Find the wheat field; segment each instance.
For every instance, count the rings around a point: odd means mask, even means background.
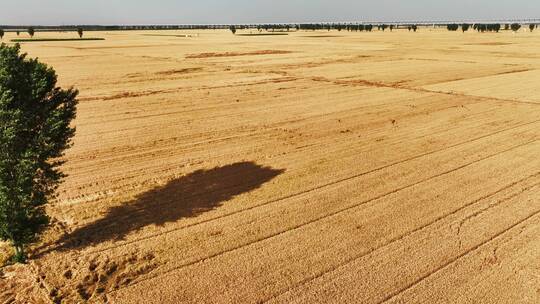
[[[6,267],[0,286],[0,302],[191,303],[540,303],[540,32],[464,33],[422,28],[416,33],[404,31],[363,33],[302,31],[276,36],[234,36],[228,30],[89,32],[84,35],[107,39],[103,41],[32,42],[22,44],[22,50],[56,68],[61,86],[79,88],[80,100],[73,147],[67,153],[63,169],[68,175],[47,211],[55,221],[41,243],[33,247],[30,265]],[[39,37],[72,37],[73,33],[38,33]]]

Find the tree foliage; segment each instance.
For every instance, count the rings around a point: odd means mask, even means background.
[[[487,31],[492,32],[499,32],[501,28],[501,24],[497,23],[493,24],[475,24],[473,25],[473,29],[479,32],[483,32],[482,33]]]
[[[462,31],[465,32],[469,30],[470,26],[470,24],[465,23],[460,27],[462,27]]]
[[[362,24],[350,24],[346,26],[346,27],[348,31],[367,31],[371,32],[373,28],[373,25],[369,24],[368,25]]]
[[[27,31],[31,38],[32,37],[33,37],[35,33],[35,29],[33,27],[29,27]]]
[[[457,24],[448,24],[447,27],[448,31],[457,31],[459,29],[459,25]]]
[[[70,146],[75,130],[70,125],[76,114],[77,97],[78,92],[72,89],[64,90],[56,86],[57,78],[54,70],[35,59],[27,59],[25,54],[20,54],[20,45],[8,46],[1,43],[0,48],[0,240],[11,242],[15,249],[15,261],[24,262],[26,258],[24,247],[38,240],[39,235],[48,224],[48,218],[43,207],[52,196],[64,176],[59,169],[64,151]]]
[[[530,23],[529,28],[531,32],[535,29],[536,25],[535,24],[531,24]]]
[[[231,25],[229,29],[230,29],[230,30],[234,35],[236,32],[236,27],[233,25]]]
[[[521,25],[517,23],[514,23],[510,25],[511,30],[515,32],[517,32],[521,27]]]
[[[0,29],[0,39],[3,39],[4,35],[5,34],[3,29]]]
[[[77,32],[80,38],[82,38],[84,33],[83,28],[79,27],[78,29],[77,27]]]

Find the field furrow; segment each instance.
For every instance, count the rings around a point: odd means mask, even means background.
[[[404,30],[364,32],[289,31],[286,35],[248,36],[217,30],[94,32],[99,41],[36,41],[21,45],[23,50],[56,68],[61,87],[74,86],[81,91],[73,147],[67,151],[62,169],[67,176],[47,210],[53,221],[40,243],[31,247],[30,266],[8,267],[0,282],[0,302],[13,303],[356,303],[537,303],[540,296],[539,233],[540,225],[540,101],[536,84],[540,76],[539,33],[457,33],[424,27],[416,33]],[[39,32],[45,37],[67,33]]]

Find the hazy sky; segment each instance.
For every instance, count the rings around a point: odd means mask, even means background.
[[[198,0],[192,1],[172,0],[1,0],[2,4],[0,11],[0,24],[58,25],[67,24],[175,24],[198,23],[243,23],[341,21],[359,21],[454,20],[473,19],[477,20],[525,18],[540,18],[540,0],[369,0],[243,0]]]

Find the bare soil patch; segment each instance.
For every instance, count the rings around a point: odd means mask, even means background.
[[[164,71],[156,72],[156,75],[170,75],[183,74],[187,74],[202,71],[203,69],[204,68],[197,67],[195,68],[187,68],[170,70]]]
[[[259,50],[261,51],[241,52],[235,52],[213,53],[208,53],[190,54],[186,55],[186,58],[191,58],[189,59],[198,58],[205,58],[222,57],[226,57],[249,56],[266,55],[279,54],[287,54],[292,53],[291,51],[279,50]]]

